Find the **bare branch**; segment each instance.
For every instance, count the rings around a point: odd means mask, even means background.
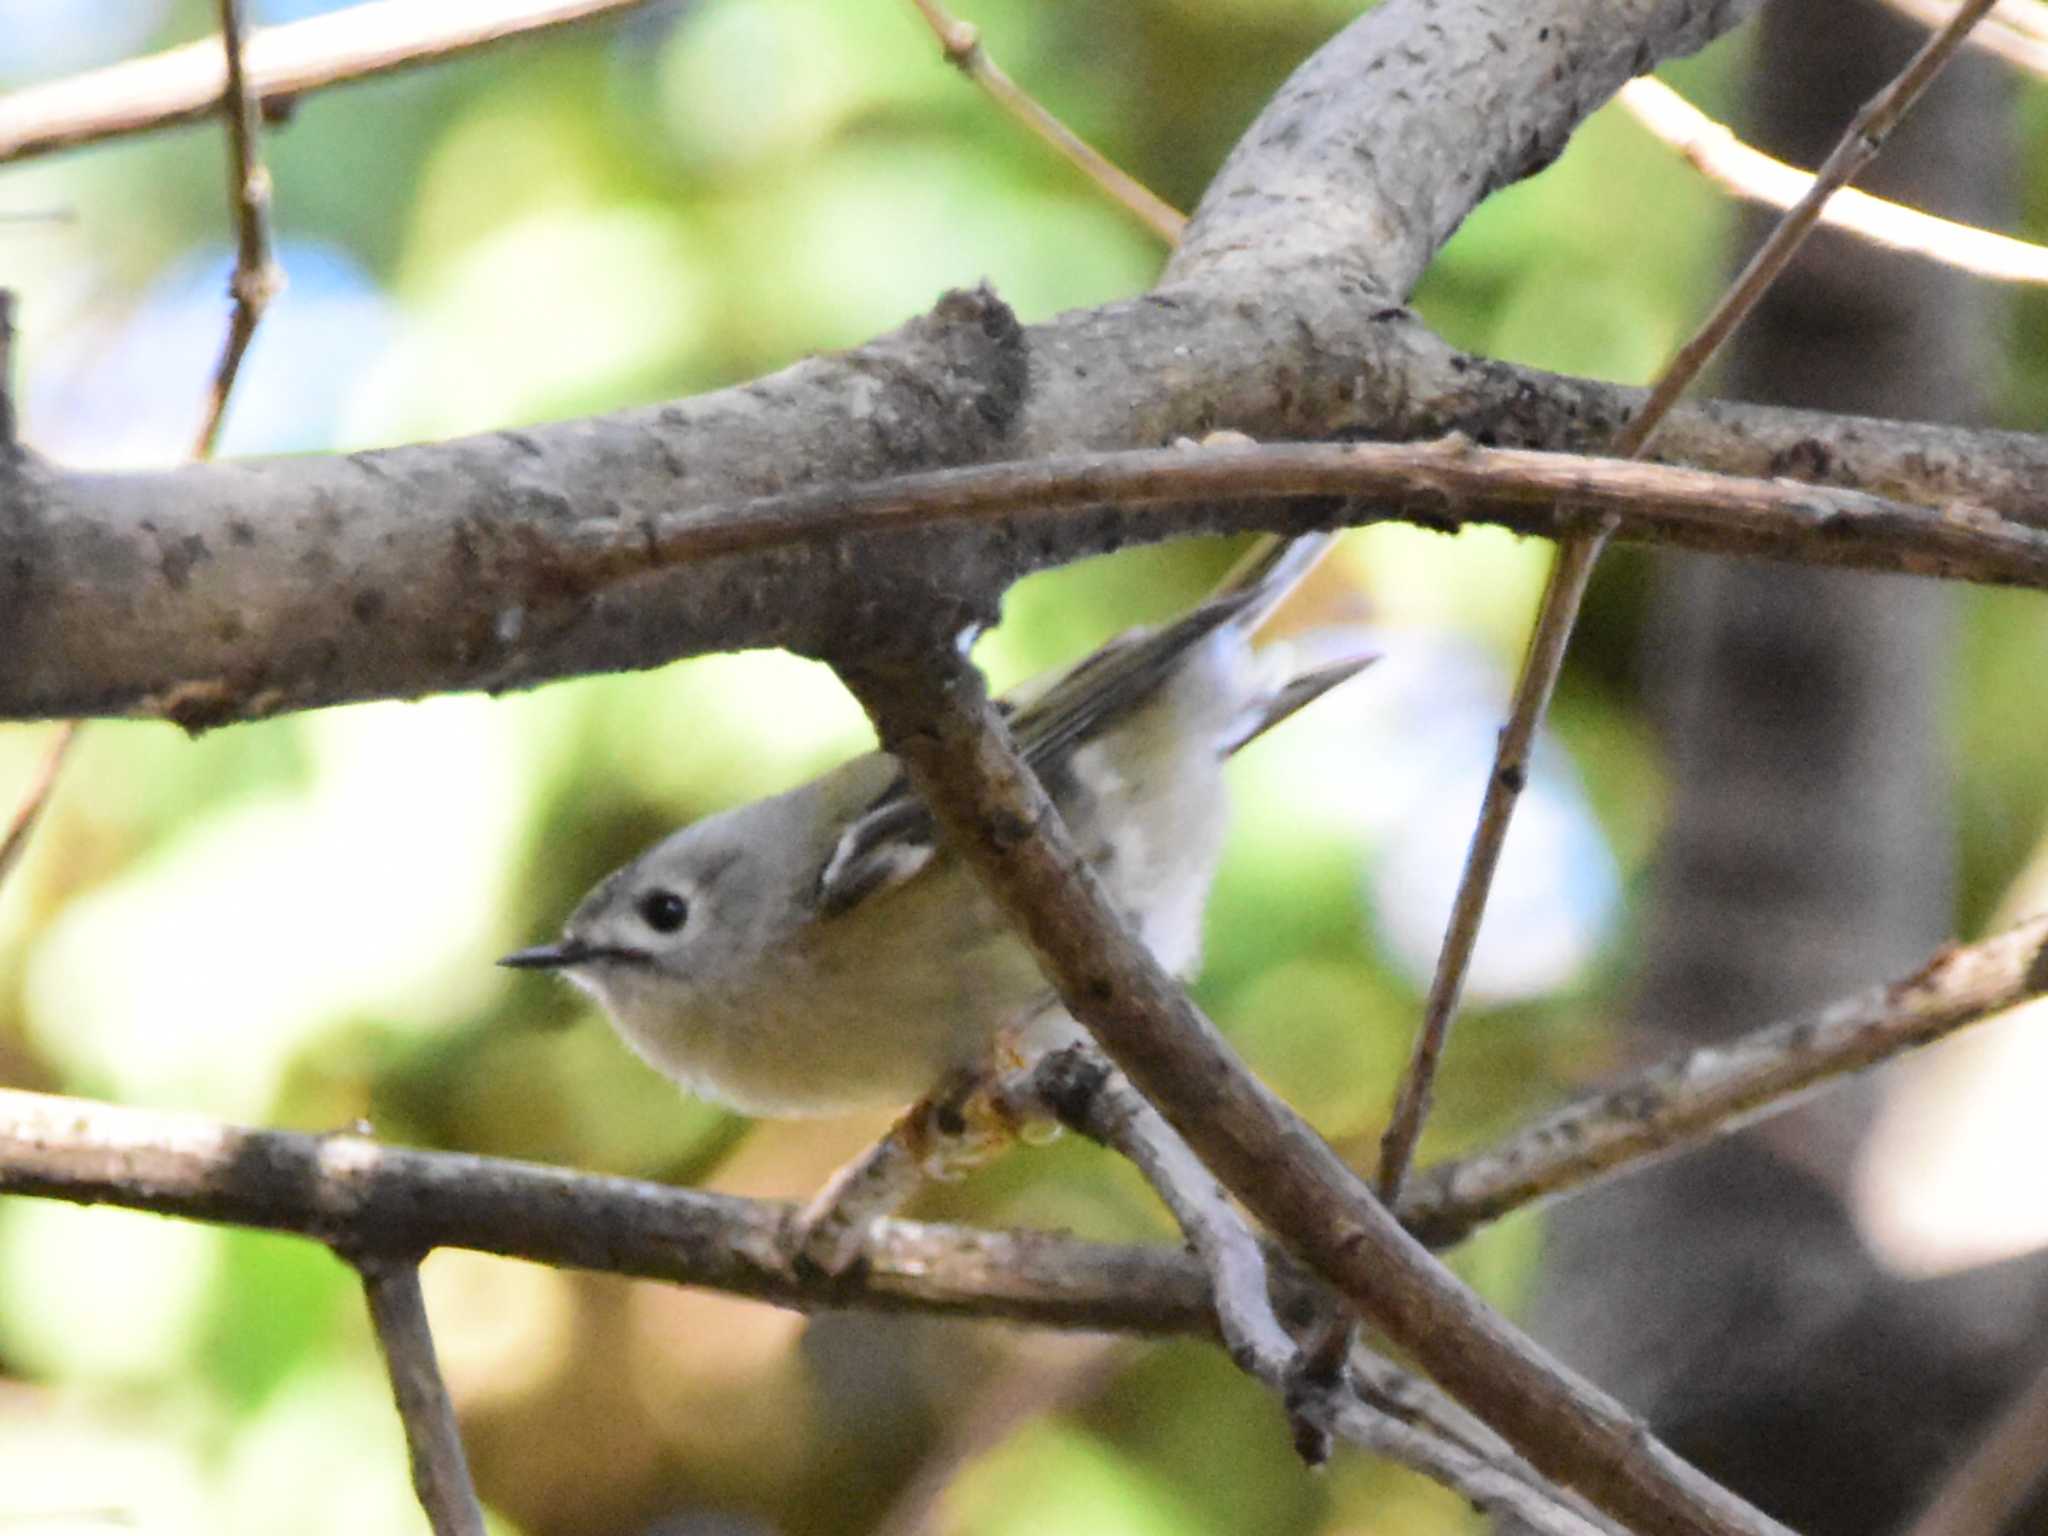
[[[78,733],[79,721],[66,721],[59,724],[36,774],[25,791],[4,836],[0,841],[0,888],[4,885],[19,862],[60,778],[62,767]]]
[[[1777,1533],[1783,1529],[1673,1455],[1627,1410],[1547,1357],[1417,1245],[1317,1135],[1254,1077],[1124,925],[1074,848],[1053,806],[1017,755],[977,673],[941,635],[901,673],[876,673],[849,659],[835,663],[907,770],[953,846],[975,869],[1032,949],[1064,1002],[1224,1183],[1280,1239],[1548,1477],[1580,1491],[1617,1520],[1652,1532]]]
[[[1293,1422],[1297,1448],[1312,1466],[1324,1461],[1334,1436],[1437,1480],[1486,1513],[1518,1516],[1539,1531],[1582,1536],[1602,1529],[1488,1431],[1459,1419],[1457,1410],[1434,1400],[1429,1388],[1361,1350],[1357,1356],[1362,1382],[1346,1368],[1341,1353],[1325,1377],[1297,1347],[1272,1308],[1267,1267],[1257,1239],[1206,1168],[1152,1106],[1092,1048],[1076,1047],[1050,1054],[1015,1089],[1073,1128],[1131,1159],[1169,1208],[1210,1280],[1224,1345],[1238,1366],[1280,1396]],[[1402,1381],[1403,1411],[1383,1407],[1389,1379]]]
[[[1972,45],[2032,74],[2048,79],[2048,7],[2035,0],[1997,0],[1989,16],[1969,35]],[[1891,7],[1933,29],[1945,25],[1955,11],[1953,0],[1887,0]]]
[[[1594,566],[1615,526],[1604,518],[1591,529],[1562,541],[1542,598],[1461,875],[1415,1046],[1381,1145],[1379,1188],[1389,1202],[1397,1196],[1428,1112],[1434,1076],[1461,996],[1510,821],[1527,778],[1535,736],[1547,710]],[[1800,200],[1780,220],[1698,329],[1667,363],[1640,411],[1617,430],[1611,452],[1621,458],[1641,457],[1679,399],[1789,264],[1815,225],[1828,198],[1869,164],[1899,121],[1955,54],[1972,26],[1995,0],[1963,0],[1949,24],[1916,53],[1894,80],[1858,112]]]
[[[1051,1053],[1032,1070],[1018,1090],[1066,1125],[1131,1161],[1163,1201],[1208,1277],[1222,1338],[1235,1363],[1253,1377],[1284,1390],[1297,1365],[1297,1348],[1274,1312],[1268,1293],[1268,1273],[1256,1238],[1209,1171],[1150,1104],[1100,1055],[1086,1046],[1073,1046]]]
[[[1435,1078],[1462,995],[1495,874],[1516,804],[1526,783],[1536,735],[1546,714],[1593,570],[1617,524],[1611,515],[1600,517],[1589,532],[1568,532],[1559,543],[1517,679],[1447,923],[1447,930],[1424,1005],[1422,1020],[1381,1139],[1376,1184],[1381,1199],[1391,1204],[1397,1201],[1431,1107]]]
[[[786,1258],[794,1207],[472,1155],[393,1148],[353,1134],[318,1136],[235,1127],[196,1116],[0,1089],[0,1193],[38,1195],[302,1235],[359,1254],[411,1257],[444,1245],[546,1263],[707,1287],[803,1310],[833,1308],[934,1313],[1156,1335],[1214,1331],[1200,1270],[1178,1249],[1089,1244],[1051,1234],[997,1233],[895,1220],[876,1224],[859,1273],[839,1280],[793,1274]]]
[[[1565,1496],[1447,1438],[1384,1413],[1354,1398],[1336,1412],[1332,1430],[1344,1440],[1426,1476],[1463,1496],[1480,1513],[1496,1518],[1511,1518],[1546,1536],[1618,1536],[1617,1528],[1602,1520],[1590,1519],[1573,1508]]]
[[[362,1276],[368,1305],[407,1438],[413,1485],[435,1536],[484,1536],[484,1520],[466,1461],[451,1401],[439,1369],[419,1281],[417,1262],[410,1259],[367,1254],[353,1259]]]
[[[706,1286],[794,1306],[914,1307],[1015,1317],[1056,1325],[1150,1332],[1210,1331],[1204,1278],[1181,1254],[883,1222],[863,1253],[873,1283],[862,1287],[793,1285],[776,1243],[791,1215],[789,1208],[492,1159],[392,1148],[355,1137],[320,1137],[231,1127],[200,1117],[0,1089],[0,1191],[119,1205],[345,1242],[353,1251],[405,1254],[445,1245]],[[1408,1185],[1399,1216],[1423,1243],[1442,1248],[1506,1212],[1619,1173],[1678,1144],[1766,1116],[1840,1075],[1879,1063],[2048,991],[2048,916],[1974,945],[1944,949],[1912,976],[1719,1046],[1671,1057],[1537,1121],[1487,1150],[1421,1172]]]
[[[237,257],[229,288],[234,301],[227,338],[213,377],[193,456],[208,459],[214,452],[227,405],[248,346],[269,303],[283,290],[283,275],[273,258],[269,224],[271,181],[260,155],[260,111],[245,68],[245,34],[241,0],[217,0],[226,66],[222,107],[228,126],[231,207],[235,216]]]
[[[1989,280],[2031,285],[2048,284],[2048,248],[1940,217],[1851,188],[1842,188],[1823,206],[1821,222],[1878,245],[1923,257]],[[1812,176],[1753,148],[1654,77],[1644,76],[1625,84],[1616,99],[1637,123],[1722,189],[1744,199],[1780,209],[1791,208],[1811,184]]]
[[[425,7],[408,0],[374,0],[335,13],[255,31],[248,38],[247,59],[250,93],[265,116],[274,117],[307,92],[451,57],[519,36],[621,14],[646,0],[443,0]],[[200,42],[42,85],[27,87],[0,97],[0,163],[200,120],[218,109],[226,86],[226,65],[212,42]]]
[[[2036,587],[2048,576],[2048,536],[1967,504],[1938,512],[1785,482],[1736,482],[1692,472],[1449,444],[1267,445],[1214,456],[1157,451],[990,466],[739,503],[561,519],[554,498],[480,467],[458,487],[422,463],[430,451],[216,469],[203,493],[226,504],[181,540],[166,541],[165,477],[75,477],[97,511],[74,503],[63,538],[21,538],[21,563],[0,566],[0,593],[13,581],[22,598],[0,605],[0,640],[23,664],[0,676],[0,718],[91,712],[165,715],[194,727],[356,697],[524,684],[564,672],[642,665],[704,650],[777,643],[813,653],[896,621],[876,591],[909,590],[916,571],[944,572],[960,620],[984,617],[998,590],[1026,570],[1105,548],[1196,532],[1283,531],[1400,516],[1445,531],[1476,521],[1554,537],[1576,526],[1557,506],[1560,496],[1617,520],[1621,537],[1731,554]],[[457,503],[453,520],[390,516],[380,504],[422,473]],[[323,488],[315,512],[294,513],[284,485],[310,473]],[[305,585],[306,569],[346,569],[348,580]],[[561,493],[598,502],[596,475]],[[663,610],[662,592],[692,599]],[[874,579],[850,580],[849,560]]]
[[[981,41],[978,28],[953,15],[939,0],[910,0],[936,37],[946,60],[980,88],[1007,115],[1062,156],[1169,247],[1177,243],[1188,221],[1183,215],[1080,138],[1015,82],[998,66]]]
[[[1974,945],[1945,947],[1911,975],[1719,1045],[1667,1058],[1543,1117],[1488,1150],[1425,1170],[1410,1183],[1398,1210],[1405,1225],[1430,1247],[1446,1247],[1502,1214],[1648,1161],[1790,1107],[1819,1087],[2048,993],[2048,917],[2042,915]]]

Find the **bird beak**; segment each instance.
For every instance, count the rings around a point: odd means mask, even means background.
[[[527,948],[502,957],[497,963],[505,967],[519,969],[564,969],[587,961],[595,956],[596,950],[581,939],[567,938],[558,943]]]

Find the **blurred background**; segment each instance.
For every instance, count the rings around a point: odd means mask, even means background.
[[[756,1126],[689,1099],[636,1063],[576,995],[490,963],[550,934],[588,883],[681,821],[791,785],[869,742],[863,718],[822,667],[751,653],[517,695],[332,710],[190,738],[163,724],[91,725],[28,859],[0,894],[0,1082],[311,1131],[367,1120],[382,1138],[797,1198],[880,1131],[878,1119]],[[712,388],[866,338],[985,278],[1029,321],[1143,290],[1163,260],[1156,242],[969,88],[901,0],[696,0],[309,97],[265,141],[286,291],[262,325],[227,417],[223,455],[341,451],[561,418]],[[1354,1456],[1305,1474],[1274,1405],[1213,1350],[862,1316],[808,1320],[746,1302],[444,1251],[425,1266],[428,1300],[482,1493],[501,1532],[1314,1533],[1451,1530],[1468,1518],[1449,1495]],[[1388,661],[1245,755],[1199,996],[1262,1074],[1366,1166],[1414,1023],[1547,546],[1385,527],[1351,536],[1301,619],[1375,625]],[[0,1203],[0,1531],[424,1531],[354,1275],[316,1244],[29,1200]],[[1606,561],[1508,853],[1424,1158],[1477,1145],[1619,1063],[1675,777],[1653,685],[1674,651],[1653,624],[1665,585],[1645,556]],[[0,273],[21,296],[23,437],[76,467],[162,467],[186,453],[225,326],[232,239],[221,130],[209,124],[0,168]],[[1453,343],[1512,360],[1620,381],[1644,381],[1711,301],[1736,218],[1719,197],[1610,108],[1544,174],[1489,201],[1436,262],[1417,304]],[[968,14],[1008,72],[1140,179],[1185,208],[1283,76],[1359,8],[1336,0],[977,0]],[[1955,597],[1928,728],[1938,758],[1939,938],[2035,907],[2048,880],[2048,733],[2032,727],[2048,665],[2048,609],[2023,594]],[[2007,1058],[1925,1089],[1860,1164],[1859,1219],[1888,1267],[1921,1275],[2022,1251],[2048,1237],[2048,1212],[2008,1198],[2032,1069]],[[1003,685],[1194,600],[1233,551],[1197,545],[1134,552],[1021,584],[980,657]],[[1164,1216],[1127,1171],[1070,1138],[931,1195],[918,1214],[1169,1240]],[[0,84],[27,85],[206,35],[214,9],[195,0],[0,0]],[[2048,397],[2048,302],[1998,295],[1982,385],[1999,417],[2038,428]],[[1539,1222],[1517,1217],[1456,1252],[1460,1270],[1510,1307],[1535,1284]],[[1667,75],[1710,113],[1732,109],[1755,44],[1742,36]],[[30,780],[52,728],[1,726],[0,808]],[[2048,156],[2032,158],[2008,230],[2048,239]],[[1997,109],[2041,143],[2048,89]],[[257,26],[333,7],[250,0]]]

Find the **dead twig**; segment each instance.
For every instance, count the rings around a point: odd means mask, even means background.
[[[80,721],[61,722],[45,756],[14,814],[4,838],[0,840],[0,888],[4,885],[24,853],[30,838],[58,783],[62,767],[79,732]]]
[[[1991,11],[1970,35],[1971,44],[2013,66],[2048,79],[2048,7],[2036,0],[1997,0]],[[1893,9],[1933,29],[1947,24],[1955,12],[1954,0],[1887,0]]]
[[[226,407],[248,347],[269,303],[283,290],[283,275],[273,258],[270,232],[271,183],[259,151],[260,124],[258,103],[250,88],[245,63],[245,36],[241,0],[217,0],[226,66],[222,106],[228,126],[231,204],[237,231],[237,257],[229,288],[234,301],[227,337],[213,376],[193,453],[196,459],[209,459],[215,450]]]
[[[984,517],[1005,519],[1015,536],[1112,505],[1131,515],[1156,506],[1215,506],[1216,518],[1197,525],[1203,533],[1284,527],[1286,519],[1258,515],[1252,504],[1298,498],[1346,498],[1341,515],[1353,527],[1400,519],[1448,533],[1480,522],[1560,540],[1575,526],[1561,502],[1613,521],[1618,538],[1731,555],[2031,587],[2048,586],[2048,533],[1972,505],[1936,509],[1795,481],[1748,479],[1673,466],[1512,449],[1483,449],[1453,438],[1422,444],[1263,443],[1212,455],[1160,449],[1077,455],[933,471],[858,485],[825,487],[665,515],[648,523],[576,533],[548,562],[545,578],[593,590],[612,581],[722,556]],[[1128,515],[1120,525],[1131,542],[1148,537],[1141,517]]]
[[[1823,208],[1820,222],[1875,244],[1923,257],[1989,280],[2031,285],[2048,284],[2048,248],[1940,217],[1851,188],[1841,188]],[[1753,148],[1654,77],[1643,76],[1625,85],[1615,99],[1639,125],[1721,188],[1740,198],[1782,210],[1793,207],[1811,184],[1813,176]]]
[[[484,1536],[484,1520],[465,1457],[452,1404],[439,1369],[421,1291],[416,1260],[364,1254],[352,1260],[362,1276],[368,1306],[407,1439],[412,1482],[435,1536]]]
[[[1188,219],[1088,144],[1014,82],[991,58],[976,27],[953,15],[939,0],[910,0],[936,37],[946,60],[983,91],[1000,109],[1064,158],[1170,247],[1177,244]]]
[[[1430,1247],[1448,1246],[1496,1217],[1654,1159],[1788,1108],[1818,1088],[2048,993],[2048,914],[2030,919],[1978,944],[1945,947],[1910,975],[1723,1043],[1669,1057],[1540,1118],[1479,1153],[1423,1170],[1408,1183],[1398,1209],[1404,1224]]]

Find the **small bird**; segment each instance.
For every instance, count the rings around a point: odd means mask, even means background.
[[[909,1103],[949,1076],[987,1064],[1001,1039],[1026,1058],[1075,1034],[1038,967],[972,872],[947,850],[893,756],[874,751],[791,791],[705,818],[675,832],[599,883],[570,915],[559,941],[506,955],[501,965],[556,971],[597,999],[629,1045],[650,1064],[702,1095],[754,1116],[800,1116]],[[1167,969],[1185,975],[1198,964],[1203,914],[1228,815],[1222,769],[1226,757],[1375,659],[1361,653],[1296,674],[1284,664],[1285,646],[1254,650],[1251,634],[1324,553],[1334,534],[1264,545],[1217,593],[1174,623],[1125,633],[1073,666],[1015,689],[999,704],[1018,745],[1111,897]]]

